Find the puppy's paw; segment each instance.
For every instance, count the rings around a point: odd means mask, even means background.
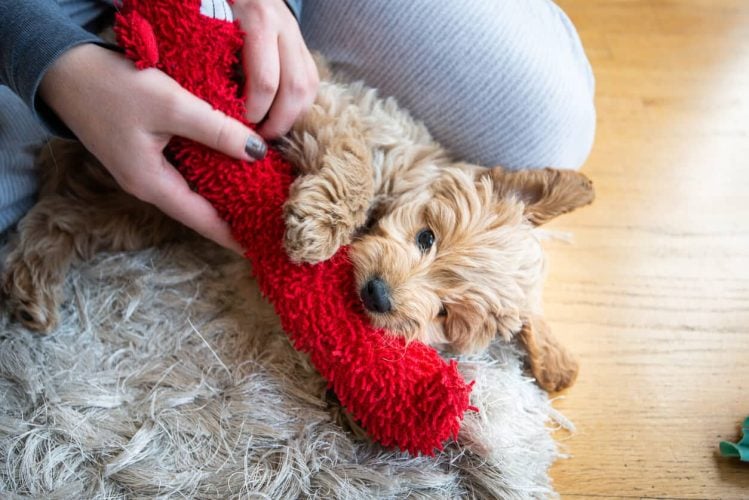
[[[295,262],[317,263],[328,259],[334,255],[340,247],[351,242],[351,237],[357,227],[365,223],[366,211],[354,206],[343,196],[339,197],[334,182],[322,175],[311,175],[300,178],[292,185],[290,197],[284,207],[284,213],[286,226],[285,247],[290,259]]]
[[[8,259],[2,278],[2,291],[6,298],[9,310],[14,318],[27,328],[38,333],[47,334],[54,330],[58,323],[58,310],[61,299],[61,284],[58,277],[47,269],[44,260],[37,256],[28,256],[12,255]]]
[[[532,368],[531,370],[539,386],[548,392],[559,392],[572,386],[578,377],[579,366],[576,361],[570,359],[562,366],[558,366],[553,369],[536,369]]]

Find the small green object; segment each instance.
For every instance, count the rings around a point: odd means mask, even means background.
[[[719,444],[720,451],[723,456],[738,458],[742,461],[749,462],[749,416],[743,422],[742,430],[743,436],[741,440],[736,444],[724,441]]]

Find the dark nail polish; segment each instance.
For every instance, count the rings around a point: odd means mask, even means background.
[[[245,152],[251,157],[257,160],[263,159],[267,152],[267,147],[265,143],[260,139],[254,136],[250,136],[246,142],[245,148]]]

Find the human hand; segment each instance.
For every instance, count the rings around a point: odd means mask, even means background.
[[[265,144],[258,135],[238,121],[226,116],[186,90],[164,73],[156,69],[138,70],[120,54],[92,44],[84,44],[67,51],[52,65],[41,82],[40,95],[91,152],[96,156],[124,190],[144,201],[156,206],[166,214],[208,238],[239,253],[243,250],[232,237],[227,223],[221,219],[210,203],[191,189],[183,178],[162,154],[172,136],[181,136],[201,143],[235,158],[250,161],[265,154]]]
[[[297,21],[283,0],[236,0],[232,6],[232,10],[246,34],[243,52],[244,65],[248,72],[246,76],[247,98],[247,118],[250,123],[258,123],[265,118],[258,131],[266,139],[278,138],[288,132],[298,116],[308,109],[314,101],[319,83],[319,77],[315,63],[302,37]]]

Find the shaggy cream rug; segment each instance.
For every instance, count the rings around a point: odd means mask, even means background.
[[[465,377],[476,380],[472,403],[481,410],[467,415],[459,440],[435,458],[415,458],[371,444],[345,415],[309,362],[289,345],[272,310],[259,295],[247,263],[206,242],[191,242],[133,253],[103,254],[69,274],[61,325],[49,338],[34,336],[9,320],[3,308],[0,316],[0,492],[42,498],[123,498],[127,497],[252,498],[520,498],[553,496],[547,469],[559,454],[548,427],[570,425],[550,405],[546,396],[522,373],[518,354],[506,345],[495,345],[487,356],[462,360]]]

